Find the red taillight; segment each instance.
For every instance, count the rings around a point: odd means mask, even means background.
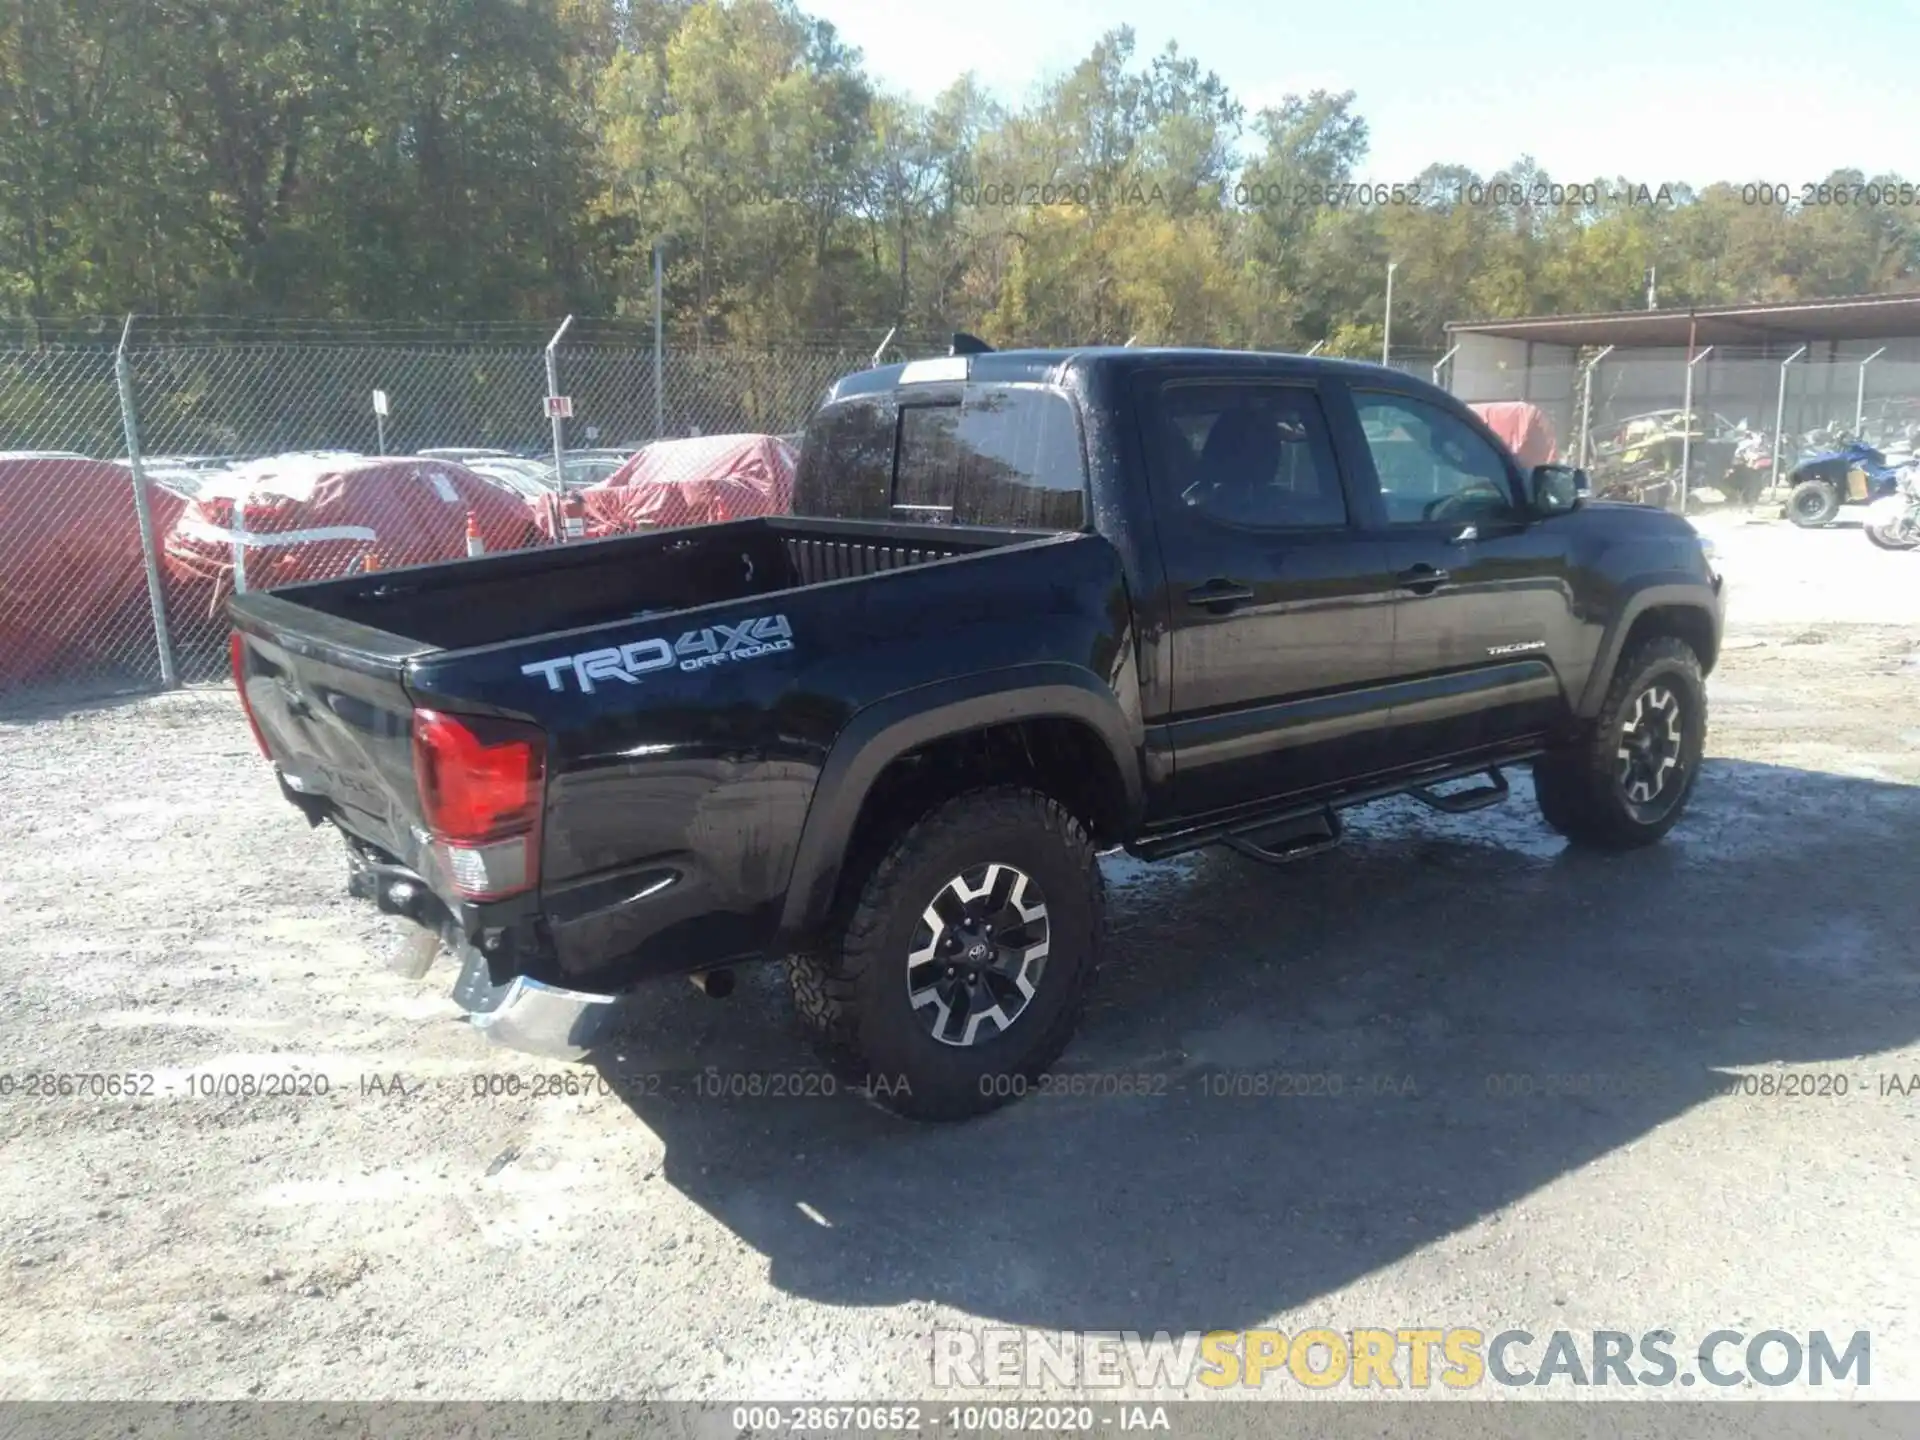
[[[412,731],[414,763],[423,817],[433,834],[436,852],[452,886],[469,899],[496,899],[532,888],[538,884],[538,832],[545,782],[545,735],[535,726],[488,717],[458,716],[427,710],[415,711]]]
[[[263,756],[271,759],[271,755],[247,694],[245,665],[246,651],[244,634],[237,630],[232,633],[230,643],[230,661],[233,676],[243,710],[254,738]]]

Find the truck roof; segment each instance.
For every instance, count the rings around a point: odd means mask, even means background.
[[[1192,347],[1098,347],[1013,349],[901,362],[852,373],[838,380],[827,393],[829,402],[858,395],[890,392],[907,383],[962,380],[977,384],[1059,383],[1068,371],[1091,371],[1109,368],[1124,370],[1170,363],[1202,363],[1233,366],[1271,374],[1332,374],[1377,382],[1387,378],[1418,388],[1434,388],[1421,378],[1374,363],[1288,353]]]

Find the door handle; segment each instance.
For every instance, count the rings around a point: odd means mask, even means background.
[[[1399,588],[1418,594],[1429,594],[1450,579],[1448,570],[1421,563],[1399,573],[1395,578]]]
[[[1224,614],[1241,604],[1252,601],[1255,597],[1252,589],[1237,582],[1216,577],[1203,585],[1187,592],[1186,599],[1188,604],[1209,609],[1214,614]]]

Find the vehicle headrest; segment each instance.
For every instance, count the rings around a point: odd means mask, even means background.
[[[1282,450],[1282,441],[1272,415],[1249,407],[1238,407],[1218,415],[1199,457],[1196,479],[1208,488],[1226,485],[1257,485],[1269,481],[1277,469]]]

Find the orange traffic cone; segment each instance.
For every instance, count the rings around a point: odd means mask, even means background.
[[[469,557],[481,556],[486,553],[483,538],[478,528],[475,514],[470,508],[467,513],[465,538],[466,552]]]

